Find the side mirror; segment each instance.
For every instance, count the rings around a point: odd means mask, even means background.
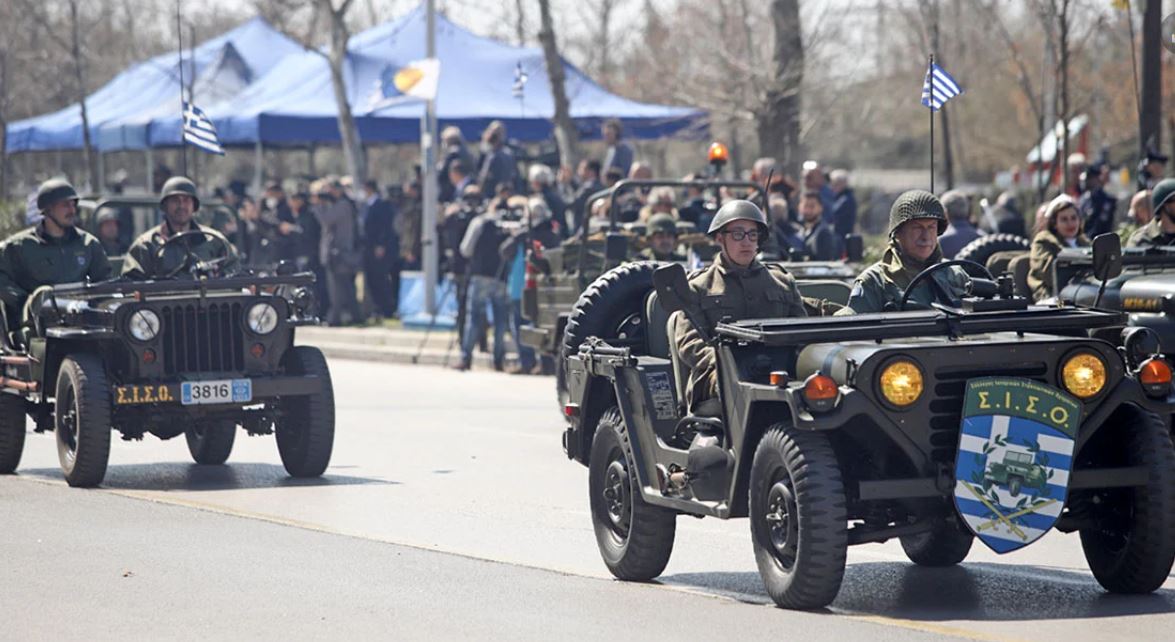
[[[1096,236],[1092,243],[1093,263],[1093,272],[1096,280],[1103,281],[1115,278],[1121,274],[1123,266],[1123,260],[1120,237],[1113,233],[1106,233]]]
[[[685,270],[683,266],[677,263],[672,263],[660,267],[654,272],[653,281],[660,305],[670,313],[686,309],[691,295]]]
[[[864,241],[861,235],[854,234],[849,234],[844,237],[847,261],[852,262],[862,262],[864,255]]]

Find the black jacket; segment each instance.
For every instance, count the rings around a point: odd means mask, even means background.
[[[398,254],[399,239],[395,229],[395,212],[391,203],[383,198],[378,198],[369,205],[365,205],[365,210],[362,217],[363,224],[362,228],[363,236],[361,240],[364,250],[365,256],[374,257],[374,247],[384,247],[385,258],[393,258]]]

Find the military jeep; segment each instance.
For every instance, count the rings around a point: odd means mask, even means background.
[[[1006,486],[1011,497],[1018,497],[1023,486],[1042,490],[1046,487],[1050,471],[1043,464],[1036,464],[1033,453],[1013,450],[1005,451],[1002,461],[989,461],[984,475],[983,485],[986,490],[993,485]]]
[[[288,473],[298,478],[322,475],[331,457],[335,418],[331,375],[323,355],[317,348],[293,345],[296,326],[317,323],[310,288],[315,278],[310,274],[214,276],[203,271],[210,266],[189,263],[188,279],[145,281],[120,280],[59,285],[46,290],[30,327],[20,327],[12,310],[4,310],[0,386],[0,474],[15,472],[22,454],[28,415],[35,421],[35,432],[55,431],[61,469],[69,486],[96,487],[105,477],[113,429],[125,440],[140,440],[148,433],[165,440],[183,435],[196,464],[223,464],[231,454],[238,425],[250,435],[276,434],[279,455]]]
[[[842,317],[749,320],[719,323],[711,335],[694,323],[716,352],[720,398],[688,412],[684,401],[687,372],[666,328],[675,310],[689,319],[702,319],[680,266],[661,267],[639,313],[648,329],[644,346],[613,346],[598,337],[585,341],[567,361],[570,424],[562,435],[565,454],[588,467],[591,514],[599,550],[613,576],[643,582],[661,574],[672,552],[677,514],[724,519],[749,516],[756,561],[769,594],[780,607],[806,609],[822,607],[835,599],[843,579],[847,546],[898,538],[910,561],[925,566],[949,566],[964,560],[976,536],[999,553],[1001,541],[1024,546],[1051,529],[1078,534],[1096,580],[1110,592],[1152,592],[1165,581],[1175,558],[1175,448],[1163,422],[1175,409],[1169,365],[1154,355],[1131,356],[1095,335],[1120,331],[1126,320],[1123,313],[1091,309],[1037,307],[1008,294],[1011,283],[974,285],[988,298],[968,297],[961,306]],[[983,488],[982,455],[996,457],[999,445],[974,436],[975,390],[981,407],[1004,408],[1006,435],[1013,435],[1031,419],[1068,426],[1070,455],[1054,457],[1067,482],[1050,497],[1006,498],[999,489]],[[980,387],[995,381],[1008,391],[989,399]],[[1007,525],[1007,539],[998,541],[992,533]]]

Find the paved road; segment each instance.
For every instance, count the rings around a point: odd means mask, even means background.
[[[270,604],[276,594],[296,604],[338,553],[340,565],[366,554],[376,559],[418,559],[425,570],[409,567],[404,575],[429,607],[403,611],[413,636],[428,636],[432,610],[477,609],[486,625],[470,637],[559,635],[555,621],[571,622],[565,633],[606,631],[593,625],[602,613],[626,613],[645,637],[680,629],[697,632],[679,607],[634,611],[634,594],[644,606],[671,599],[725,622],[738,619],[746,636],[801,632],[812,639],[905,636],[921,633],[976,639],[1089,640],[1168,639],[1175,622],[1175,578],[1155,595],[1135,597],[1105,595],[1087,571],[1076,537],[1053,533],[1026,550],[1000,557],[976,547],[964,565],[940,571],[909,565],[896,542],[854,547],[841,595],[824,614],[796,613],[770,608],[755,568],[746,521],[679,519],[677,545],[660,587],[633,587],[610,581],[597,553],[587,510],[586,469],[564,459],[557,443],[560,429],[549,378],[518,378],[487,372],[454,373],[434,368],[333,361],[339,426],[332,466],[322,480],[292,481],[283,474],[272,438],[240,438],[228,467],[191,466],[183,440],[116,443],[104,491],[86,492],[0,479],[0,519],[8,512],[5,502],[64,506],[66,516],[71,502],[109,501],[164,515],[149,523],[170,524],[170,519],[214,522],[230,541],[246,542],[249,533],[273,530],[292,540],[275,561],[264,557],[265,546],[249,548],[256,556],[205,559],[213,568],[233,566],[223,585],[246,586],[232,577],[259,555],[259,569],[294,564],[295,570],[275,574],[272,588],[243,591],[258,604]],[[61,480],[51,435],[30,435],[19,478]],[[472,570],[461,595],[488,595],[494,598],[466,600],[427,577],[430,563],[446,570],[458,558]],[[598,610],[546,621],[537,604],[578,600],[581,593],[599,601]],[[332,603],[331,613],[364,616],[378,627],[380,612],[359,601]],[[25,598],[48,595],[69,585],[54,572],[46,585]],[[95,524],[116,527],[123,511],[91,512]],[[170,553],[181,559],[193,559],[192,538],[179,538]],[[527,599],[513,581],[526,582],[545,599]],[[497,601],[497,595],[518,592],[517,609]],[[356,584],[380,593],[377,575]],[[123,530],[102,531],[116,548]],[[26,548],[2,560],[24,560],[33,553]],[[482,561],[427,554],[414,549],[456,554]],[[524,628],[518,617],[553,628]],[[399,599],[392,585],[383,604]],[[453,631],[438,627],[436,637]]]

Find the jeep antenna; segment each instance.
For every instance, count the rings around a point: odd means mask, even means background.
[[[765,215],[769,216],[768,194],[773,176],[774,167],[771,167],[765,180],[761,196],[762,200],[762,207]]]

